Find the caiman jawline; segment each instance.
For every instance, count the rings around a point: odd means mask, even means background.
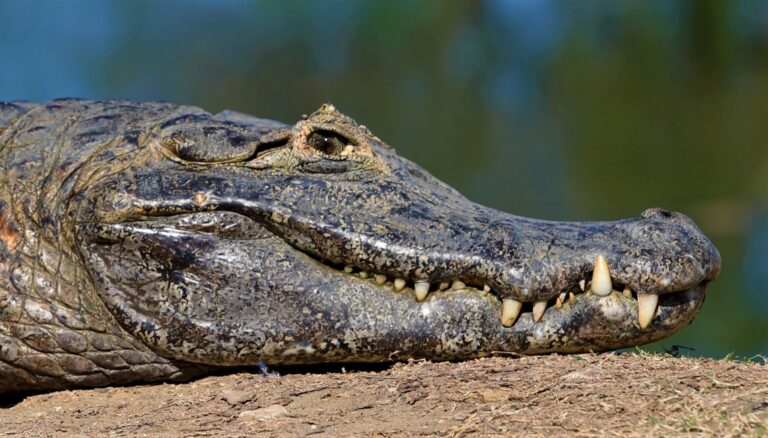
[[[542,320],[547,309],[553,306],[557,309],[561,309],[580,298],[592,299],[609,296],[613,293],[636,302],[638,326],[645,330],[652,322],[657,310],[660,295],[655,293],[636,293],[628,285],[612,284],[609,267],[604,256],[597,256],[590,280],[583,279],[579,281],[578,286],[561,292],[554,299],[533,302],[529,307],[526,302],[512,298],[502,298],[487,285],[470,285],[459,279],[434,283],[423,281],[389,277],[385,274],[374,273],[348,265],[340,267],[311,255],[307,254],[324,266],[355,280],[366,280],[375,284],[378,288],[389,292],[413,294],[417,302],[422,302],[433,296],[439,299],[440,292],[463,291],[472,291],[490,296],[501,303],[501,324],[505,327],[512,327],[522,312],[531,311],[534,323]],[[690,288],[663,294],[691,294],[695,288]],[[703,282],[695,287],[703,291],[707,282]],[[291,247],[303,253],[302,249]]]
[[[328,270],[337,275],[343,275],[350,281],[366,281],[377,290],[388,293],[413,294],[416,302],[423,302],[429,298],[442,299],[441,294],[453,292],[474,292],[488,298],[499,306],[500,322],[503,327],[513,327],[521,314],[530,312],[534,323],[540,322],[545,316],[546,311],[553,307],[559,311],[568,311],[578,299],[590,299],[594,300],[614,295],[633,301],[632,307],[636,308],[634,315],[627,314],[626,318],[636,317],[639,328],[643,330],[648,328],[656,315],[660,296],[669,295],[678,295],[696,299],[695,290],[705,291],[707,280],[693,287],[671,292],[653,292],[639,293],[633,290],[627,285],[612,281],[608,264],[605,258],[601,254],[596,258],[590,278],[585,278],[572,282],[575,286],[561,291],[550,299],[530,302],[503,296],[495,291],[488,284],[478,284],[476,279],[455,278],[449,281],[431,282],[424,280],[390,276],[386,274],[371,272],[353,265],[342,265],[326,260],[291,243],[270,229],[271,233],[282,240],[288,248],[305,255],[318,263],[318,269]],[[197,213],[182,213],[169,216],[176,218],[176,223],[170,227],[182,232],[190,232],[183,224],[185,218],[194,217]],[[242,220],[258,224],[253,218],[224,210],[217,210],[216,213],[234,214]],[[215,234],[225,239],[229,238],[213,230],[194,230],[206,234]],[[144,224],[152,224],[153,219],[170,218],[165,215],[146,218]],[[114,224],[103,223],[107,228]]]

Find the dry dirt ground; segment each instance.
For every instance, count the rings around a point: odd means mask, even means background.
[[[713,436],[768,436],[768,366],[753,362],[633,354],[612,354],[480,359],[461,363],[433,363],[420,361],[377,368],[290,371],[279,376],[243,373],[210,377],[187,383],[69,391],[5,400],[0,412],[0,433],[4,436],[144,436],[148,437],[327,436],[658,436],[694,435]]]

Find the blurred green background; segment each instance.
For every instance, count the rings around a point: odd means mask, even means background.
[[[695,220],[719,247],[724,261],[721,277],[711,285],[705,306],[693,324],[675,336],[651,347],[659,350],[679,344],[693,349],[686,354],[720,357],[731,352],[741,356],[768,353],[768,1],[431,1],[139,1],[0,1],[0,100],[42,100],[65,96],[164,100],[201,106],[212,112],[229,108],[291,123],[328,100],[366,125],[387,142],[475,201],[517,214],[557,220],[617,219],[637,215],[651,205],[684,212]]]

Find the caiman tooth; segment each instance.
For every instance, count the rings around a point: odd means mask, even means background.
[[[576,296],[573,292],[569,292],[568,299],[569,301],[573,302],[575,300]]]
[[[352,266],[345,266],[343,270],[344,270],[345,273],[352,273],[354,269]]]
[[[560,308],[561,308],[566,299],[566,294],[565,292],[561,292],[556,301],[555,307],[559,309]]]
[[[582,292],[586,291],[585,290],[586,285],[586,281],[587,280],[583,279],[579,281],[579,286]]]
[[[628,298],[632,298],[632,293],[631,289],[628,285],[624,287],[623,294],[623,295]]]
[[[361,278],[365,279],[368,278],[369,274],[367,271],[360,271],[358,274],[360,277]]]
[[[462,281],[456,280],[454,280],[451,286],[451,289],[454,290],[460,290],[465,289],[466,285]]]
[[[658,302],[658,295],[654,294],[646,294],[638,293],[638,321],[641,328],[646,329],[650,324],[656,311]]]
[[[394,288],[396,291],[400,291],[405,287],[406,283],[406,282],[404,279],[398,278],[394,280]]]
[[[483,287],[483,292],[485,293],[489,293],[491,290],[490,286],[486,284]]]
[[[539,301],[534,303],[533,308],[533,318],[534,322],[536,322],[540,321],[543,316],[546,309],[547,303],[547,301]]]
[[[438,290],[441,291],[447,290],[450,286],[450,283],[448,282],[440,282],[438,286]]]
[[[501,322],[504,327],[511,327],[516,321],[520,313],[521,308],[523,303],[513,298],[503,298],[502,301],[502,307]]]
[[[380,274],[376,274],[374,277],[376,283],[381,285],[385,283],[387,279],[386,275]]]
[[[609,269],[605,258],[601,255],[599,255],[596,260],[593,272],[590,291],[599,296],[608,296],[612,291],[612,286]]]
[[[417,281],[414,287],[415,292],[417,301],[423,301],[427,296],[429,292],[430,284],[429,282],[425,282]]]

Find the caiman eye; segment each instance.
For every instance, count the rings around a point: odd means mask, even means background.
[[[347,146],[351,143],[349,139],[334,132],[326,130],[317,130],[308,135],[306,143],[321,153],[328,155],[341,155]]]

